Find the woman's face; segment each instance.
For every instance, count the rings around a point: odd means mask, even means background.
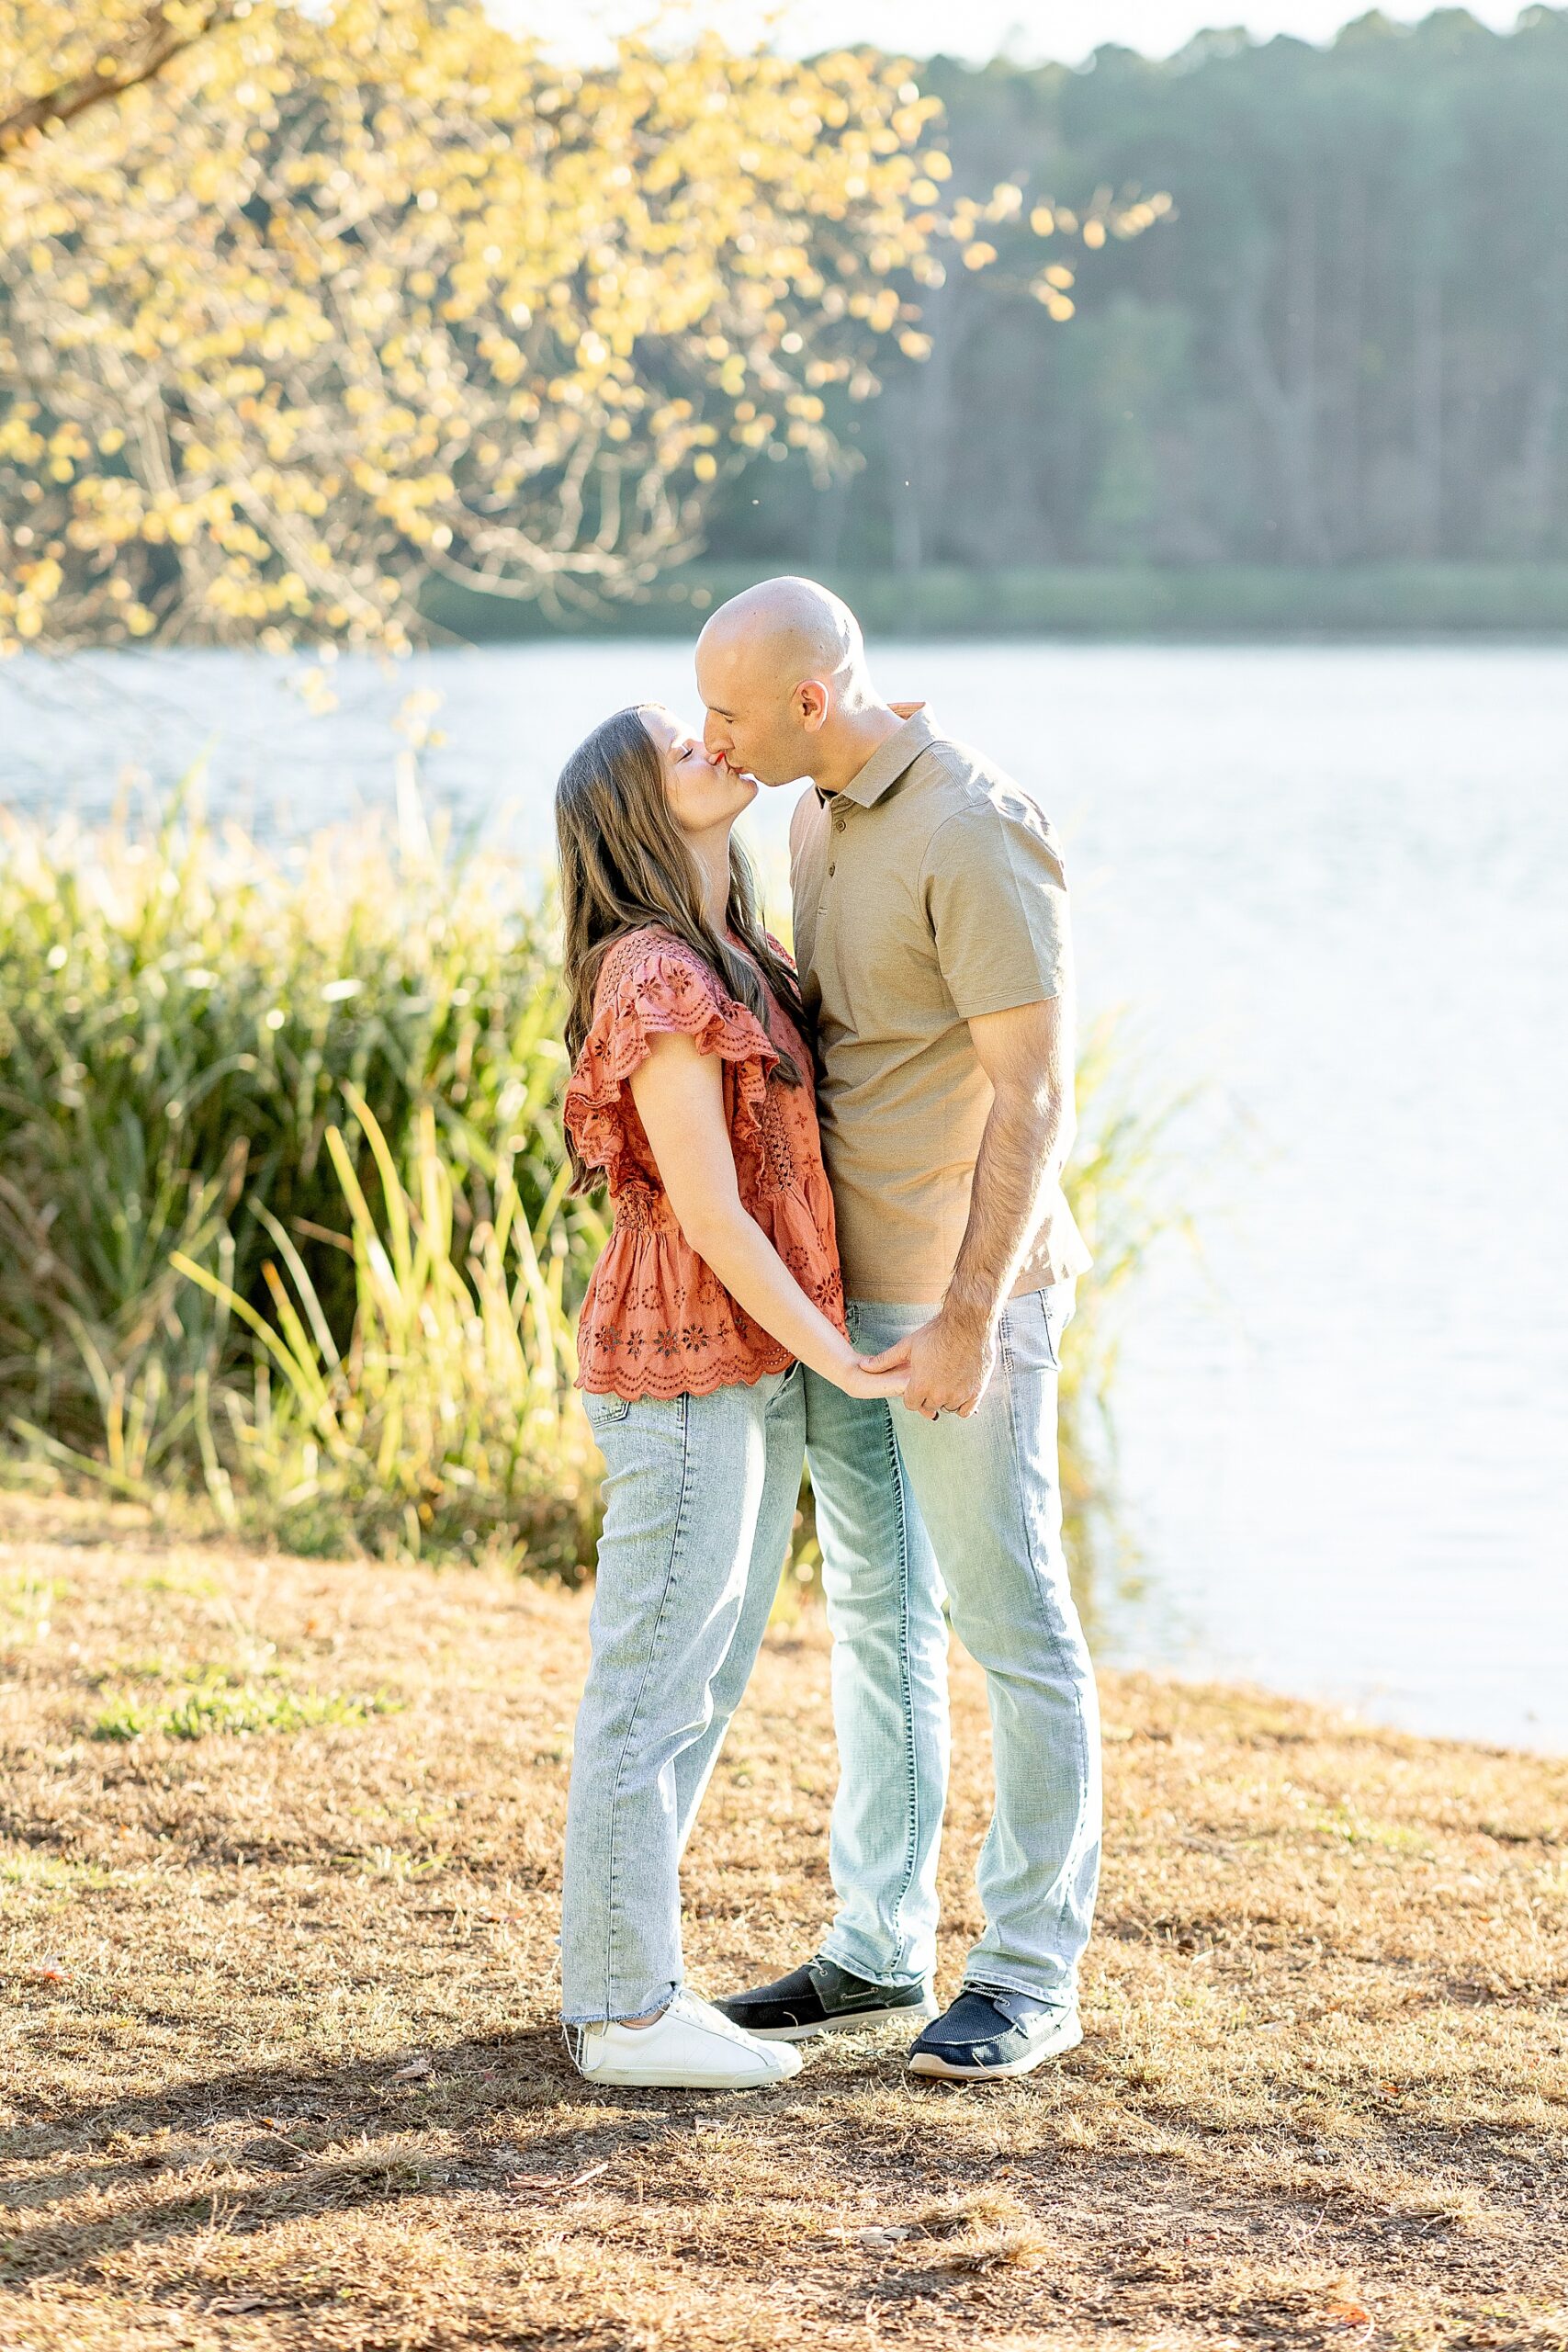
[[[694,839],[729,825],[754,800],[759,787],[751,777],[739,775],[711,759],[699,734],[682,727],[672,713],[659,705],[642,707],[640,717],[661,754],[668,807],[681,833]]]

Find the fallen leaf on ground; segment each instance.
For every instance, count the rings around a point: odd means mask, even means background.
[[[36,1981],[45,1984],[62,1984],[69,1981],[69,1973],[60,1960],[51,1957],[39,1962],[33,1972]]]
[[[1325,2315],[1334,2324],[1345,2325],[1366,2325],[1371,2323],[1371,2312],[1359,2302],[1336,2301],[1327,2305]]]

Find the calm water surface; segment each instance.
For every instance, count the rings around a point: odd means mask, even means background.
[[[1170,648],[893,645],[879,650],[885,692],[929,696],[946,727],[988,746],[1042,799],[1069,844],[1084,1008],[1132,1007],[1155,1091],[1204,1086],[1174,1177],[1201,1219],[1203,1262],[1173,1250],[1143,1286],[1125,1339],[1118,1397],[1122,1509],[1145,1583],[1111,1606],[1101,1652],[1337,1699],[1407,1725],[1568,1750],[1568,657],[1551,648]],[[17,804],[101,812],[128,762],[164,784],[207,749],[216,802],[284,833],[391,797],[390,718],[412,686],[438,691],[446,741],[425,764],[430,795],[542,852],[548,841],[547,792],[560,758],[595,717],[625,700],[657,695],[694,714],[687,654],[653,642],[435,654],[387,673],[367,662],[336,665],[337,712],[310,717],[293,682],[304,665],[217,654],[101,657],[0,670],[0,794]],[[770,796],[752,825],[776,875],[792,792]]]

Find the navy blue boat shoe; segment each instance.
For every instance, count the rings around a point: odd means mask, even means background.
[[[861,1978],[820,1955],[775,1982],[721,1999],[714,2004],[730,2021],[760,2038],[794,2041],[822,2032],[867,2030],[894,2020],[917,2025],[936,2016],[936,2004],[928,1983],[892,1989]]]
[[[953,2004],[913,2043],[908,2064],[916,2074],[958,2080],[1001,2079],[1029,2074],[1046,2061],[1077,2046],[1083,2036],[1077,2011],[1014,1991],[966,1986]]]

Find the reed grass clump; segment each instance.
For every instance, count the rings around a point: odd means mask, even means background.
[[[585,1548],[587,1437],[572,1396],[571,1311],[604,1228],[592,1207],[566,1199],[558,1107],[564,1072],[558,972],[541,891],[491,856],[440,854],[419,827],[400,842],[371,827],[335,831],[276,858],[234,829],[212,826],[191,789],[149,826],[123,820],[98,832],[0,819],[0,1428],[32,1453],[141,1497],[195,1484],[233,1524],[269,1523],[296,1544],[418,1549],[431,1542],[502,1543],[531,1564],[573,1568]]]
[[[49,828],[0,815],[0,1429],[26,1463],[72,1470],[144,1501],[197,1494],[232,1529],[273,1535],[297,1551],[490,1555],[575,1579],[592,1562],[598,1464],[573,1386],[575,1311],[606,1228],[600,1207],[570,1196],[559,1119],[564,1001],[547,898],[536,879],[485,853],[434,848],[423,822],[334,831],[276,856],[233,828],[212,825],[189,789],[148,824]],[[1081,1141],[1068,1187],[1098,1256],[1063,1383],[1064,1476],[1073,1547],[1090,1565],[1105,1485],[1104,1403],[1114,1357],[1114,1300],[1162,1227],[1160,1124],[1125,1084],[1114,1030],[1089,1039],[1080,1083]],[[796,1573],[810,1579],[815,1550],[806,1496]]]

